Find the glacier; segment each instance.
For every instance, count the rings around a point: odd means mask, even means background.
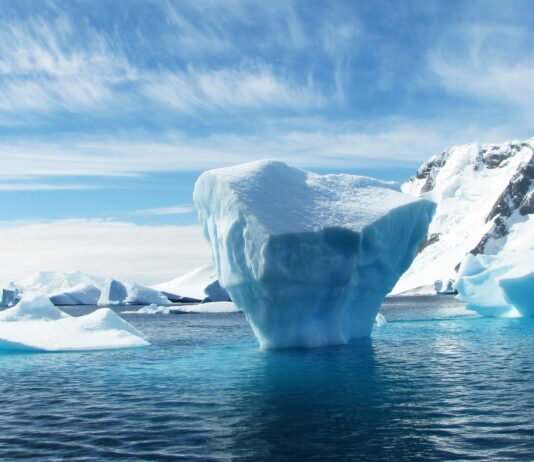
[[[313,347],[346,343],[353,339],[369,336],[382,301],[415,257],[417,247],[426,234],[435,208],[434,202],[400,193],[394,183],[352,175],[319,175],[296,168],[279,161],[265,160],[204,172],[196,182],[193,197],[205,236],[210,242],[220,284],[229,294],[236,306],[244,312],[262,348]]]
[[[73,317],[62,311],[52,304],[47,296],[43,294],[36,295],[25,295],[16,306],[0,312],[0,351],[66,351],[73,350],[77,351],[137,347],[150,345],[144,335],[108,308],[101,308],[85,316]]]

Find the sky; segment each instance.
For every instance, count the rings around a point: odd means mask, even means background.
[[[78,270],[150,284],[174,277],[210,260],[209,248],[202,237],[191,198],[194,182],[202,170],[263,158],[275,158],[318,172],[349,172],[402,181],[414,173],[420,163],[449,146],[471,142],[497,142],[534,137],[534,42],[530,39],[534,15],[531,1],[391,0],[356,1],[272,0],[193,0],[65,1],[0,0],[0,223],[1,285],[39,270],[67,271]]]

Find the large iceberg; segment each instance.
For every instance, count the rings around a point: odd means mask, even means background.
[[[108,308],[103,308],[85,316],[73,317],[55,307],[45,295],[41,294],[36,296],[26,296],[14,307],[0,312],[0,351],[22,350],[39,351],[91,350],[134,347],[150,345],[144,335]]]
[[[512,225],[505,238],[504,246],[495,255],[469,254],[463,261],[459,270],[459,278],[455,285],[458,294],[458,298],[467,302],[467,308],[483,315],[495,317],[508,317],[517,316],[530,317],[534,316],[534,243],[532,239],[534,232],[534,220],[531,215],[515,217],[516,223]]]
[[[237,166],[209,171],[202,174],[195,185],[194,198],[205,235],[210,242],[221,286],[227,290],[237,307],[244,311],[261,346],[265,348],[310,347],[346,343],[352,339],[369,336],[382,301],[414,258],[418,244],[426,234],[435,207],[432,202],[402,194],[396,190],[396,184],[364,177],[348,175],[319,175],[298,169],[278,161],[259,161]]]

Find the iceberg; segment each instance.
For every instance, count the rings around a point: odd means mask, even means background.
[[[217,279],[217,272],[213,264],[197,268],[190,272],[175,279],[152,286],[152,288],[162,292],[172,301],[185,303],[200,302],[230,301],[230,297],[226,291],[220,285]]]
[[[97,304],[101,294],[101,290],[97,287],[91,284],[81,283],[63,292],[50,295],[49,298],[54,305],[95,305]]]
[[[170,312],[174,314],[187,313],[232,313],[241,312],[241,310],[232,302],[221,301],[223,302],[214,302],[182,306],[171,308]]]
[[[6,288],[2,289],[2,297],[0,303],[0,307],[10,307],[15,305],[20,300],[21,296],[21,288],[12,282]]]
[[[98,301],[98,305],[142,305],[146,304],[169,305],[170,303],[169,299],[159,291],[151,288],[128,282],[121,282],[110,278],[104,285],[100,297]]]
[[[36,294],[38,295],[24,297],[15,307],[0,311],[0,322],[35,321],[33,320],[50,321],[58,320],[69,317],[69,315],[55,307],[46,295],[42,294]]]
[[[169,314],[169,307],[167,306],[158,306],[157,304],[153,303],[151,304],[143,307],[137,310],[131,311],[124,311],[121,313],[126,314]]]
[[[319,175],[298,169],[281,162],[267,160],[204,172],[197,180],[193,197],[205,235],[210,242],[220,284],[229,294],[236,306],[244,312],[262,348],[311,347],[346,343],[353,339],[369,336],[382,301],[415,257],[417,246],[426,234],[435,208],[434,203],[400,193],[396,184],[354,175]]]
[[[534,244],[531,240],[534,233],[534,222],[530,214],[525,217],[516,217],[517,221],[511,227],[503,247],[496,254],[490,255],[479,254],[475,256],[471,254],[464,259],[459,269],[459,278],[454,287],[458,292],[457,298],[467,302],[467,309],[473,310],[482,315],[494,317],[534,317]]]
[[[47,351],[92,350],[137,347],[149,345],[144,335],[108,308],[99,309],[88,315],[77,317],[73,317],[55,307],[45,295],[40,294],[36,296],[24,296],[17,306],[0,312],[0,351]]]
[[[215,280],[204,289],[205,298],[202,301],[202,303],[221,302],[229,302],[231,301],[230,297],[226,291],[220,285],[219,281]]]

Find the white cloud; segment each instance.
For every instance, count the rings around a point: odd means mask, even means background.
[[[157,142],[150,138],[140,138],[133,135],[94,141],[90,139],[60,139],[56,143],[36,142],[0,143],[0,153],[4,178],[36,178],[50,176],[103,176],[138,175],[146,173],[168,171],[203,170],[265,158],[275,158],[303,167],[329,167],[348,168],[383,165],[397,162],[412,164],[420,163],[431,155],[449,146],[474,141],[495,142],[513,138],[530,138],[532,133],[515,130],[505,125],[491,129],[479,125],[439,120],[433,122],[390,120],[365,127],[353,128],[312,121],[250,135],[224,134],[195,138],[179,133],[159,134]]]
[[[531,30],[522,28],[496,25],[488,26],[468,25],[470,26],[455,30],[455,47],[448,42],[431,50],[428,54],[429,69],[443,86],[449,90],[464,95],[468,95],[482,101],[519,109],[534,117],[534,55],[531,50],[524,49],[524,45],[530,42]]]
[[[191,205],[185,204],[172,206],[146,209],[137,210],[131,213],[138,215],[152,215],[156,216],[177,215],[189,214],[195,212],[195,208]]]
[[[89,29],[87,44],[82,44],[76,27],[65,17],[59,17],[54,21],[47,21],[38,17],[23,23],[3,20],[0,24],[0,111],[15,113],[22,111],[48,111],[57,109],[77,112],[101,106],[111,98],[115,84],[131,80],[135,77],[135,71],[124,57],[116,53],[103,35]]]
[[[211,111],[227,111],[233,108],[302,108],[317,107],[323,105],[325,101],[323,96],[308,82],[302,85],[290,80],[277,76],[269,69],[250,69],[240,70],[223,68],[218,70],[203,71],[190,68],[185,72],[167,72],[145,78],[142,91],[148,98],[190,114],[198,110]]]
[[[92,185],[83,184],[53,183],[27,182],[0,182],[0,191],[41,191],[66,190],[79,190],[96,189],[96,186]]]
[[[2,257],[2,264],[0,268],[0,283],[5,284],[12,280],[17,280],[37,271],[65,271],[80,270],[87,273],[109,277],[135,280],[141,283],[152,284],[173,278],[207,262],[211,259],[209,247],[202,234],[200,226],[145,226],[124,222],[89,219],[77,219],[46,222],[36,222],[0,223],[0,253]]]

